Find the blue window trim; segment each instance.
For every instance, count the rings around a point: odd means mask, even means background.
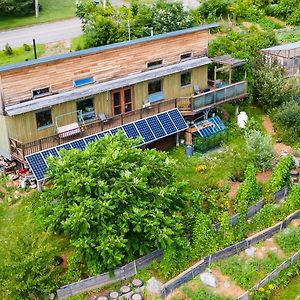
[[[80,79],[74,80],[73,79],[73,83],[74,87],[78,87],[94,83],[95,81],[93,75],[92,77],[88,77]]]
[[[152,103],[158,101],[164,100],[165,98],[164,92],[162,91],[158,92],[157,92],[149,95],[148,98],[148,102]]]

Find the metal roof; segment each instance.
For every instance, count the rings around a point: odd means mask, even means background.
[[[58,94],[56,94],[33,100],[5,107],[6,113],[10,116],[18,115],[24,113],[44,108],[78,99],[113,90],[119,88],[154,79],[163,77],[172,74],[209,64],[212,62],[208,57],[203,57],[199,58],[196,58],[174,64],[143,72],[133,74],[120,78],[100,83],[96,83],[82,87],[74,88],[72,90]]]
[[[292,43],[291,43],[279,45],[273,47],[262,49],[262,51],[286,51],[295,49],[300,48],[300,41]]]
[[[221,23],[213,23],[211,24],[202,25],[186,29],[150,36],[128,41],[121,42],[103,46],[91,48],[83,50],[68,53],[50,57],[39,58],[39,59],[21,62],[20,63],[12,64],[0,67],[0,73],[31,66],[52,62],[64,59],[77,57],[84,56],[106,51],[117,48],[129,46],[141,43],[148,42],[171,37],[195,32],[212,28],[218,27]]]
[[[246,64],[248,62],[244,59],[240,59],[234,58],[229,55],[221,55],[223,56],[219,56],[212,58],[213,62],[220,64],[225,65],[232,67],[238,67]]]

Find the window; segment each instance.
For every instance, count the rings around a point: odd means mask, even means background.
[[[33,98],[40,97],[46,95],[50,93],[50,87],[44,87],[46,88],[37,89],[32,91]]]
[[[96,118],[94,107],[94,100],[93,98],[89,98],[89,99],[82,100],[77,102],[77,110],[79,110],[82,112],[82,116],[84,121],[93,120]],[[80,121],[79,119],[78,121]]]
[[[186,73],[182,73],[181,76],[181,87],[187,86],[191,84],[191,72],[184,72]]]
[[[153,102],[157,101],[162,100],[164,99],[164,95],[162,87],[162,80],[157,80],[148,83],[148,100],[149,102]]]
[[[92,77],[87,77],[85,78],[84,78],[76,80],[73,81],[74,85],[74,87],[78,87],[89,84],[94,83],[94,78]]]
[[[36,113],[36,119],[37,129],[51,126],[53,124],[52,121],[52,116],[51,109],[49,109],[47,110],[41,111]]]
[[[184,60],[192,57],[192,53],[190,51],[189,53],[185,53],[180,55],[180,60]]]
[[[147,64],[147,68],[152,68],[161,66],[163,64],[163,60],[159,60],[155,61],[149,62]]]

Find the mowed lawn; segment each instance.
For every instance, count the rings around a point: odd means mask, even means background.
[[[0,51],[0,66],[14,63],[21,62],[25,61],[26,59],[29,60],[34,59],[34,53],[31,45],[31,50],[29,51],[25,51],[24,47],[13,48],[13,54],[11,55],[6,55],[4,51]],[[37,45],[37,56],[40,57],[45,51],[45,45],[40,44],[42,45]]]
[[[0,30],[9,29],[41,23],[59,20],[75,17],[75,0],[38,0],[42,7],[39,18],[37,18],[33,15],[34,16],[18,17],[0,17]]]

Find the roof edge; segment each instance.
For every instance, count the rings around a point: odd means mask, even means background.
[[[214,28],[220,26],[220,23],[212,23],[210,24],[200,25],[195,27],[174,31],[157,35],[144,37],[128,41],[125,41],[97,47],[87,49],[49,57],[41,58],[34,60],[26,61],[7,65],[0,67],[0,73],[2,73],[22,68],[34,66],[51,62],[59,61],[59,60],[77,57],[89,55],[98,53],[118,48],[134,45],[138,44],[176,36]]]

